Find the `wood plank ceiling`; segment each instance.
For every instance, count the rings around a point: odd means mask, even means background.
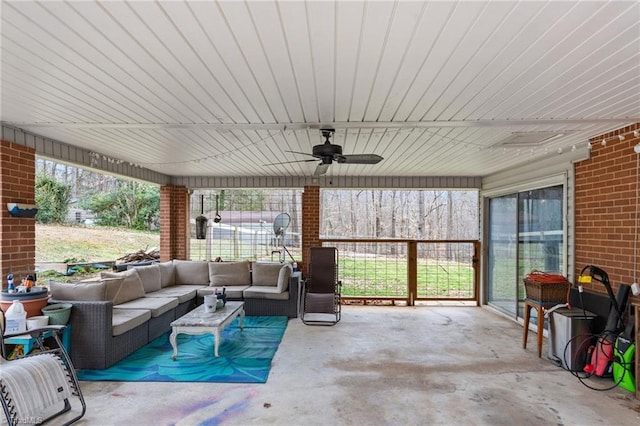
[[[105,2],[1,1],[1,119],[3,124],[82,148],[94,153],[172,176],[310,176],[317,162],[290,162],[311,157],[287,151],[308,153],[322,141],[319,127],[335,127],[334,143],[341,144],[345,154],[375,153],[385,158],[377,165],[332,164],[327,176],[483,176],[570,150],[586,150],[588,138],[640,120],[640,2],[630,1],[599,2],[422,1],[195,1],[179,2],[113,1]],[[288,162],[274,167],[264,164]]]

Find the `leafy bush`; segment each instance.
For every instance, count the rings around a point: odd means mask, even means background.
[[[69,209],[69,205],[71,194],[71,187],[42,174],[37,174],[35,185],[35,201],[39,208],[36,218],[37,222],[42,223],[65,223]]]
[[[143,184],[133,181],[118,179],[118,183],[110,192],[103,192],[95,191],[87,195],[81,205],[96,214],[96,224],[103,226],[125,227],[138,230],[151,230],[158,226],[159,214],[159,189],[155,186]]]

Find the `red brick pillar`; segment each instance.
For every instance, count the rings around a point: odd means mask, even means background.
[[[312,247],[316,247],[321,245],[320,240],[320,186],[305,186],[302,196],[302,263],[301,268],[305,276],[308,272],[309,250]]]
[[[2,283],[2,288],[6,288],[6,277],[9,272],[15,274],[17,284],[22,277],[35,270],[35,219],[14,217],[10,215],[6,207],[8,203],[35,204],[35,150],[31,148],[5,141],[0,141],[0,267]]]
[[[189,225],[190,194],[187,188],[183,186],[166,185],[160,188],[160,249],[161,261],[167,261],[173,259],[180,259],[184,260],[189,259],[190,226]]]

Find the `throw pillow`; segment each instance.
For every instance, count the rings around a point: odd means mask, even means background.
[[[116,282],[107,282],[106,297],[107,299],[112,301],[114,305],[116,305],[140,298],[145,297],[145,292],[142,282],[136,268],[117,273],[107,272],[101,272],[101,278],[121,278],[123,279],[119,286]]]

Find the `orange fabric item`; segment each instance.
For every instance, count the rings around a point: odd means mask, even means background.
[[[535,282],[544,283],[563,283],[568,281],[566,277],[561,274],[556,274],[544,272],[542,271],[534,270],[528,274],[525,278]]]

